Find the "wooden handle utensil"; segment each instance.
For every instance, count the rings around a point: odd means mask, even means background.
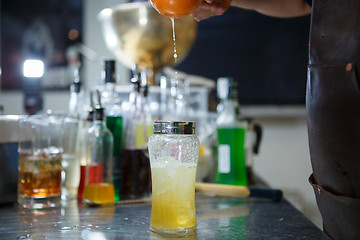
[[[282,191],[278,189],[256,188],[251,188],[243,186],[228,185],[224,184],[202,183],[197,182],[196,184],[195,182],[195,191],[204,193],[213,194],[220,196],[245,197],[252,197],[269,198],[275,201],[279,201],[281,200],[283,195]]]

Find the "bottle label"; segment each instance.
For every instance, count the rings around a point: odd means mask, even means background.
[[[228,145],[219,145],[218,148],[218,172],[221,173],[230,173],[230,146]]]

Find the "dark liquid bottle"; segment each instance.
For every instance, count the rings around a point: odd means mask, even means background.
[[[125,130],[125,148],[123,151],[121,163],[122,183],[122,198],[127,199],[142,198],[150,195],[151,178],[150,177],[150,164],[148,155],[147,144],[149,138],[152,134],[152,122],[150,112],[148,108],[146,96],[147,92],[146,79],[146,72],[139,74],[135,69],[133,78],[131,79],[133,86],[133,90],[130,94],[130,100],[131,106],[128,114],[127,114]]]
[[[150,193],[150,170],[149,172],[150,167],[149,158],[147,149],[124,149],[123,154],[123,162],[122,166],[123,180],[123,188],[122,196],[129,199],[136,198],[142,198]]]

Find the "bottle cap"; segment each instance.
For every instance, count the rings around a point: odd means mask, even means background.
[[[93,119],[97,121],[103,121],[105,118],[104,112],[104,108],[95,108],[94,111]]]
[[[72,87],[74,92],[76,93],[80,93],[81,91],[81,82],[77,81],[78,82],[73,82]]]
[[[105,60],[104,65],[104,72],[105,74],[104,79],[105,83],[112,82],[110,83],[114,83],[116,82],[115,71],[115,61],[113,60]]]
[[[153,126],[153,130],[154,134],[195,134],[195,122],[193,121],[170,121],[156,120]]]
[[[90,110],[88,113],[86,120],[90,122],[92,122],[94,118],[94,110]]]

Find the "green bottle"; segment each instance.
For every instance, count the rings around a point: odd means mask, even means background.
[[[122,159],[121,157],[123,148],[122,144],[123,132],[123,121],[121,104],[121,100],[119,95],[116,89],[116,64],[115,60],[104,60],[104,72],[103,70],[104,83],[103,88],[101,94],[101,102],[105,109],[106,121],[106,125],[112,134],[114,139],[113,146],[113,157],[114,161],[113,172],[113,179],[115,191],[115,201],[118,201],[122,199],[121,193],[122,181],[121,163]]]
[[[217,158],[218,162],[217,167],[216,177],[215,179],[216,183],[244,186],[248,185],[247,173],[246,172],[245,146],[247,122],[238,120],[237,115],[237,103],[234,86],[234,81],[230,78],[219,78],[217,83],[219,96],[222,96],[221,103],[221,111],[217,120],[217,136],[218,140],[217,151]]]
[[[113,177],[115,192],[115,201],[117,201],[121,200],[121,195],[122,177],[120,165],[121,164],[122,148],[121,142],[122,138],[123,128],[123,124],[122,117],[120,116],[106,116],[106,125],[110,131],[113,135],[114,140],[113,145],[113,154],[114,162]]]

